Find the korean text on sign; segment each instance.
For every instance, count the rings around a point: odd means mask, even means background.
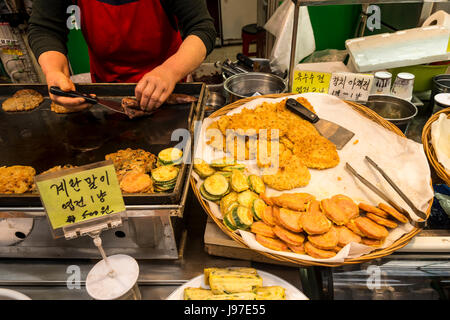
[[[40,195],[53,229],[55,229],[96,218],[125,211],[125,206],[113,164],[67,174],[61,176],[48,179],[36,180],[36,182]]]
[[[294,76],[293,87],[293,92],[296,93],[316,92],[323,93],[328,93],[329,86],[331,75],[331,73],[316,72],[310,71],[295,71]]]
[[[329,90],[329,94],[333,95],[345,100],[360,101],[367,101],[370,93],[373,82],[373,75],[364,74],[346,73],[333,73],[331,78]]]

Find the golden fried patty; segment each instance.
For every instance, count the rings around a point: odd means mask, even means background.
[[[339,157],[336,148],[336,146],[327,139],[322,136],[318,135],[310,135],[303,138],[300,142],[296,142],[294,146],[293,152],[299,157],[308,168],[321,169],[325,169],[334,167],[339,164]]]
[[[11,166],[9,167],[0,167],[0,193],[15,194],[19,194],[31,191],[33,189],[34,177],[36,173],[35,169],[29,166]]]
[[[54,113],[62,114],[73,113],[82,111],[91,107],[91,105],[87,104],[84,106],[79,107],[75,107],[67,108],[58,104],[57,104],[54,102],[52,102],[51,105],[51,111],[56,112]]]

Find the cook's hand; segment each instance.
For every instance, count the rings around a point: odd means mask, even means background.
[[[145,111],[150,111],[157,108],[162,105],[172,92],[173,91],[177,81],[176,77],[171,70],[162,66],[159,66],[144,75],[135,88],[135,95],[140,104],[140,108]]]
[[[71,81],[69,77],[62,72],[57,71],[57,72],[46,73],[46,78],[48,87],[55,86],[59,87],[63,91],[75,91],[75,84]],[[63,97],[55,95],[49,93],[50,98],[56,103],[60,105],[68,108],[77,109],[82,109],[90,105],[84,101],[86,100],[82,98],[75,98]]]

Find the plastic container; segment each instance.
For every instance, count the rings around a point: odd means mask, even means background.
[[[413,92],[421,92],[431,90],[433,85],[433,77],[437,75],[445,73],[449,65],[417,65],[413,66],[395,68],[388,70],[392,73],[394,80],[397,74],[405,72],[410,73],[415,75],[415,80],[413,88]]]

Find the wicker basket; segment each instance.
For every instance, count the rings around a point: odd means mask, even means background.
[[[274,260],[291,263],[301,266],[316,266],[335,267],[350,264],[355,264],[367,262],[373,259],[380,258],[389,255],[395,251],[407,245],[410,240],[422,230],[418,228],[414,228],[411,232],[405,234],[390,246],[386,248],[373,251],[366,255],[357,258],[347,259],[343,262],[329,262],[311,261],[287,257],[282,255],[269,253],[255,250],[259,253]],[[191,176],[191,185],[194,193],[207,213],[215,222],[223,232],[240,244],[247,247],[241,236],[228,230],[220,219],[215,216],[210,209],[208,203],[204,200],[196,186],[196,180]],[[379,116],[378,114],[366,107],[356,103],[350,102],[346,102],[355,110],[364,116],[370,119],[385,128],[399,135],[404,137],[404,135],[398,127]],[[283,94],[267,95],[242,99],[235,102],[224,107],[210,115],[210,119],[223,115],[236,108],[255,99],[262,98],[278,98],[292,95],[292,93],[285,93]],[[432,204],[432,199],[426,212],[428,218],[430,213]]]
[[[450,185],[450,175],[446,172],[444,168],[441,164],[437,159],[435,151],[431,142],[431,127],[432,123],[436,121],[442,113],[447,114],[448,118],[450,114],[450,108],[446,108],[432,115],[427,122],[424,127],[422,133],[422,139],[423,147],[429,161],[435,170],[437,175],[448,185]]]

